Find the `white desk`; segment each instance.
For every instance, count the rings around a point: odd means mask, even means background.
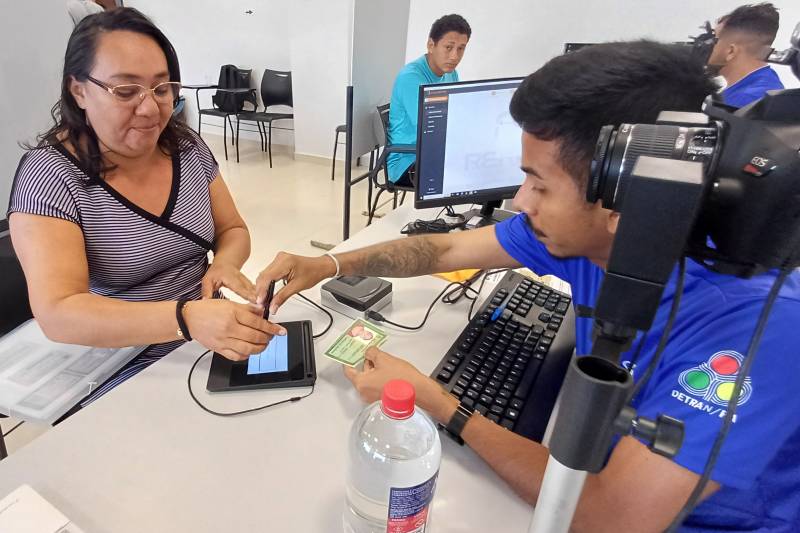
[[[351,424],[363,406],[339,366],[321,354],[351,320],[334,312],[335,324],[316,344],[318,378],[315,393],[305,400],[234,418],[215,417],[200,410],[188,396],[186,379],[191,364],[203,350],[197,342],[185,345],[0,463],[0,498],[26,482],[88,533],[199,532],[249,532],[253,531],[329,533],[341,531],[347,437]],[[460,447],[443,435],[443,459],[434,503],[432,532],[526,532],[533,512],[468,447]],[[415,333],[393,330],[384,350],[403,356],[429,374],[466,323],[467,300],[451,306],[438,303],[423,331]],[[386,315],[402,323],[416,323],[445,282],[433,276],[408,280],[394,280],[394,303]],[[308,390],[256,391],[211,395],[205,392],[210,357],[197,367],[192,384],[201,401],[213,408],[232,411],[260,405]],[[336,248],[341,251],[399,236],[399,228],[414,217],[432,218],[438,210],[418,212],[403,206]],[[275,320],[312,319],[317,332],[327,324],[327,317],[295,297],[282,308]],[[305,294],[318,302],[320,293],[316,287]]]

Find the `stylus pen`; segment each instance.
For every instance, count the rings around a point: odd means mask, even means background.
[[[268,287],[264,305],[264,309],[263,318],[267,320],[269,319],[271,302],[273,298],[274,294],[275,284],[274,280],[270,282]]]

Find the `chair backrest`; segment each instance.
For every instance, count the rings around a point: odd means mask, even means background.
[[[4,335],[33,316],[30,308],[26,281],[24,274],[13,249],[7,220],[0,220],[0,299],[3,303],[0,307],[0,336]]]
[[[389,117],[390,103],[376,106],[377,114],[372,123],[375,142],[376,147],[383,146],[384,151],[389,144],[388,138],[389,124]],[[385,156],[379,159],[383,159],[382,167],[384,178],[384,184],[389,182],[387,165],[386,164]],[[378,174],[374,173],[374,183],[378,186],[382,186],[378,180]]]
[[[219,76],[218,87],[227,89],[238,88],[249,88],[252,70],[240,69],[234,65],[228,64],[221,67]],[[212,102],[215,107],[223,111],[234,114],[242,110],[245,101],[252,99],[248,94],[232,94],[217,91],[212,97]]]
[[[291,71],[280,71],[265,69],[262,77],[261,86],[261,92],[262,102],[265,108],[274,105],[280,105],[293,106],[292,87],[292,80]]]
[[[377,143],[384,146],[388,144],[389,118],[390,104],[389,103],[377,106],[376,108],[380,122],[381,130],[378,129],[377,123],[373,122],[373,131]]]

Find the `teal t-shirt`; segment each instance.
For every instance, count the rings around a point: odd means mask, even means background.
[[[417,131],[419,86],[426,84],[458,82],[459,78],[457,71],[438,76],[429,68],[426,54],[405,65],[396,78],[394,85],[390,104],[388,144],[416,144]],[[395,153],[388,156],[387,166],[389,178],[392,182],[396,182],[402,175],[415,161],[415,154],[399,154]]]

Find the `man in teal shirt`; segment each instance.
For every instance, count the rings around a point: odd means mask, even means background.
[[[462,58],[471,34],[471,28],[464,18],[456,14],[442,16],[434,22],[429,33],[426,54],[406,65],[400,72],[395,80],[390,104],[388,144],[415,144],[417,136],[418,98],[419,85],[456,82],[459,78],[456,68]],[[413,176],[415,155],[393,153],[388,156],[387,168],[390,181],[398,185],[413,186]]]

